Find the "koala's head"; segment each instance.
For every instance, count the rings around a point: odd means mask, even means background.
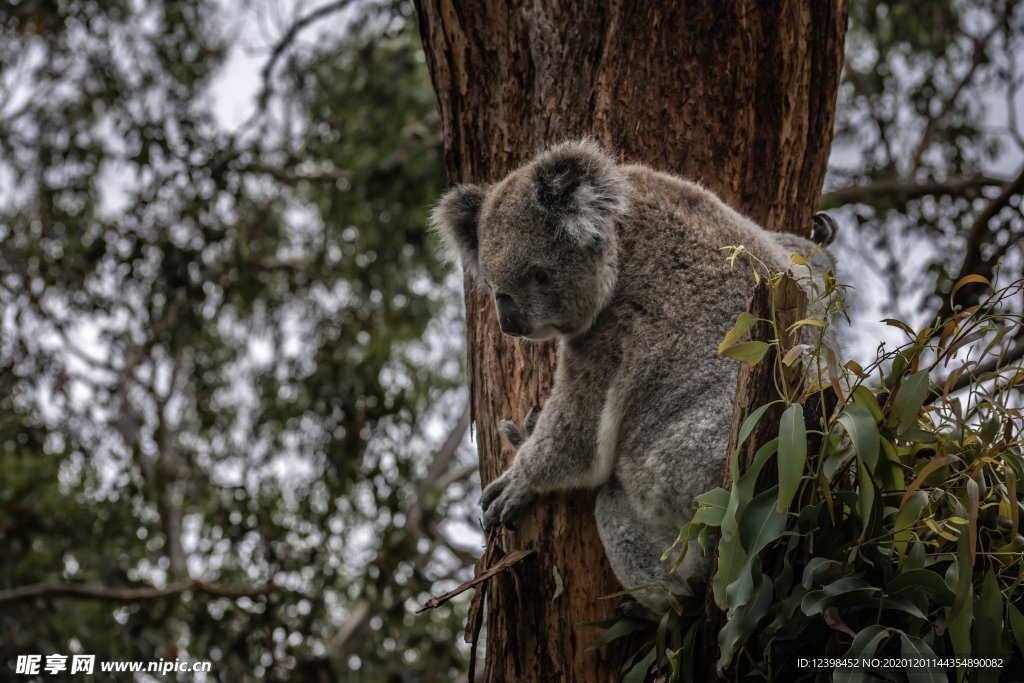
[[[450,250],[459,254],[463,267],[475,282],[487,288],[494,297],[499,325],[504,333],[537,341],[560,335],[573,336],[586,330],[611,298],[617,275],[617,222],[628,210],[628,182],[616,163],[594,141],[568,142],[552,148],[492,186],[462,185],[449,190],[432,213],[432,226],[440,233]]]

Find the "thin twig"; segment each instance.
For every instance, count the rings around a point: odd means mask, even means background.
[[[993,357],[971,369],[969,373],[962,374],[953,384],[948,393],[952,394],[976,383],[978,377],[995,372],[1019,360],[1024,357],[1024,340],[1023,338],[999,357]]]
[[[984,62],[988,43],[1001,26],[1001,21],[995,21],[991,29],[982,38],[972,38],[974,45],[970,64],[967,71],[949,95],[943,102],[940,110],[936,116],[929,116],[925,128],[913,154],[911,164],[908,175],[912,177],[920,167],[922,157],[930,145],[932,139],[939,125],[948,114],[959,98],[963,90],[971,81],[980,65]]]
[[[986,242],[985,237],[990,231],[989,223],[1001,210],[1007,206],[1012,198],[1024,191],[1024,166],[1014,180],[1006,183],[998,196],[992,199],[976,217],[968,229],[964,251],[965,255],[958,272],[953,280],[954,284],[967,275],[976,274],[987,275],[987,272],[979,272],[983,265],[981,258],[981,250]],[[937,314],[940,319],[947,319],[952,312],[952,302],[946,296]]]
[[[264,596],[280,589],[271,583],[247,588],[238,588],[216,583],[210,583],[193,579],[170,583],[163,587],[117,588],[96,585],[63,583],[39,583],[26,585],[11,589],[0,591],[0,604],[42,598],[68,598],[87,599],[112,602],[129,602],[177,596],[185,592],[192,591],[216,597],[235,598]]]
[[[272,82],[274,69],[284,53],[300,32],[318,20],[344,9],[352,0],[338,0],[322,6],[297,19],[281,37],[272,49],[270,57],[261,71],[263,85],[258,98],[258,110],[261,112],[265,110],[273,89]]]

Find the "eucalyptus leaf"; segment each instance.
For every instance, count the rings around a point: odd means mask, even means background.
[[[908,660],[929,661],[934,662],[937,658],[933,650],[921,639],[901,632],[901,657]],[[935,666],[915,666],[909,663],[905,668],[910,683],[947,683],[947,679],[942,669]]]
[[[728,332],[723,340],[719,345],[717,350],[719,354],[724,354],[727,350],[735,345],[751,328],[757,322],[757,318],[748,311],[743,311],[738,317],[732,329]]]
[[[775,501],[777,497],[777,487],[773,487],[756,496],[744,510],[740,523],[740,537],[743,548],[748,555],[753,555],[759,552],[770,543],[780,537],[786,528],[787,514],[779,511],[775,505]]]
[[[938,574],[932,571],[924,569],[910,569],[902,572],[892,579],[886,586],[886,592],[890,595],[895,595],[910,589],[920,589],[926,591],[936,603],[945,607],[950,607],[954,604],[955,594]]]
[[[852,403],[839,415],[838,420],[845,428],[851,439],[859,457],[872,470],[877,464],[880,445],[880,438],[877,426],[871,413],[858,403]]]
[[[771,346],[765,342],[761,341],[750,341],[737,344],[722,351],[721,355],[731,359],[741,361],[752,367],[760,362]]]
[[[845,660],[859,661],[873,658],[880,645],[889,635],[889,629],[879,625],[871,625],[858,632],[849,648],[843,656]],[[841,667],[836,669],[832,679],[834,683],[853,683],[870,679],[866,678],[867,674],[863,667]]]
[[[893,527],[893,544],[899,563],[902,564],[912,532],[912,528],[918,524],[921,513],[928,504],[928,495],[918,490],[905,500],[896,517]]]
[[[591,644],[588,649],[596,649],[608,643],[636,632],[649,629],[651,626],[651,622],[645,619],[634,617],[621,617],[612,622]],[[591,622],[583,625],[600,625],[608,622]]]
[[[799,487],[807,459],[807,442],[803,408],[800,404],[793,403],[783,413],[780,420],[778,458],[778,497],[776,510],[781,513],[789,509],[790,504]]]
[[[929,385],[929,376],[927,370],[919,370],[902,382],[892,402],[892,407],[887,423],[896,428],[896,433],[901,434],[911,427],[916,421],[927,394]]]
[[[983,580],[979,597],[975,604],[976,618],[972,634],[973,656],[1004,660],[1010,655],[1005,643],[1004,615],[1005,611],[1003,598],[996,575],[993,571],[988,571]],[[985,667],[977,672],[978,680],[984,683],[990,681],[995,682],[999,680],[1002,667]]]

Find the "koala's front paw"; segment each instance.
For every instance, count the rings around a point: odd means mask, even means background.
[[[514,530],[516,521],[524,509],[532,500],[535,495],[525,480],[514,467],[507,471],[485,488],[480,502],[484,512],[484,529],[487,534],[501,525]]]
[[[500,424],[501,430],[506,439],[512,446],[518,450],[519,448],[533,432],[540,414],[541,410],[540,406],[534,405],[527,414],[524,419],[524,429],[522,433],[512,420],[502,420]]]

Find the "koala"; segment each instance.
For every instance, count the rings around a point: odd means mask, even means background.
[[[597,488],[595,516],[608,560],[626,589],[660,584],[678,593],[687,593],[686,578],[708,573],[710,560],[692,547],[676,574],[660,559],[694,511],[693,498],[721,484],[732,417],[737,368],[735,362],[718,356],[716,347],[748,303],[754,285],[748,270],[729,268],[720,247],[741,244],[775,270],[790,268],[790,252],[802,252],[818,273],[833,266],[828,253],[814,245],[830,242],[836,226],[827,216],[816,219],[813,242],[794,235],[768,232],[726,205],[716,195],[694,183],[639,165],[620,165],[596,143],[585,139],[554,146],[492,186],[460,185],[448,191],[431,213],[432,226],[457,255],[470,279],[492,293],[499,327],[504,334],[534,342],[558,338],[559,352],[554,386],[541,411],[529,414],[524,435],[507,421],[501,428],[517,450],[512,466],[483,491],[484,527],[510,526],[537,495],[570,488]],[[668,604],[666,591],[642,587],[632,594],[647,610],[662,611]]]

